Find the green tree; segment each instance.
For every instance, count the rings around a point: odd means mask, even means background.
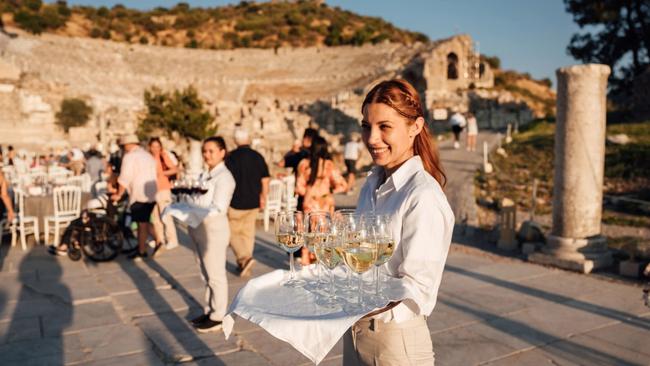
[[[161,130],[170,135],[175,132],[186,138],[201,140],[206,138],[215,134],[216,130],[212,125],[214,118],[212,114],[204,109],[204,103],[193,86],[190,86],[183,90],[176,90],[172,92],[165,92],[155,87],[145,91],[144,96],[145,105],[147,109],[145,117],[141,121],[138,130],[139,136],[147,136],[157,130]]]
[[[93,111],[91,106],[87,105],[84,100],[76,98],[65,98],[61,103],[61,107],[60,111],[56,113],[56,123],[63,128],[66,133],[68,132],[71,127],[77,127],[86,125]]]
[[[564,0],[566,10],[573,15],[574,21],[585,31],[573,35],[567,49],[568,53],[577,59],[586,62],[595,62],[609,65],[616,72],[612,79],[615,87],[624,88],[636,77],[646,70],[650,62],[650,2],[646,0]]]

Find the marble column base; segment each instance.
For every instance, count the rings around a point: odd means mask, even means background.
[[[552,266],[584,273],[589,273],[594,270],[607,267],[612,265],[613,259],[610,251],[608,251],[606,238],[600,235],[587,238],[575,239],[549,235],[546,240],[546,244],[541,251],[529,254],[528,259],[530,262]]]

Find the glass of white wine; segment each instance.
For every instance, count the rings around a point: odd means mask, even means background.
[[[344,249],[347,247],[358,247],[360,240],[362,219],[362,215],[356,213],[355,210],[343,209],[335,212],[334,217],[334,224],[339,230],[342,236],[342,238],[336,248],[337,252],[341,258],[344,258]],[[345,285],[338,289],[338,290],[341,295],[346,297],[355,295],[352,283],[352,275],[353,271],[346,266],[344,266],[347,270],[347,281]]]
[[[330,230],[324,241],[316,242],[314,246],[316,256],[320,264],[328,270],[329,276],[329,282],[328,291],[325,296],[320,302],[321,305],[329,307],[335,307],[339,305],[336,297],[334,293],[334,289],[335,279],[333,271],[341,261],[341,257],[337,253],[336,248],[342,238],[338,229],[334,224],[330,229]]]
[[[283,282],[283,285],[289,287],[301,287],[304,285],[304,281],[297,278],[294,263],[294,253],[302,247],[304,242],[304,228],[303,213],[298,211],[281,211],[283,212],[278,212],[275,221],[275,233],[280,246],[290,254],[290,272],[289,279]]]
[[[330,214],[328,212],[320,211],[306,213],[305,228],[305,245],[310,253],[315,253],[315,244],[326,242],[331,230],[332,222]],[[321,281],[321,267],[317,261],[318,280],[311,284],[317,286]]]
[[[347,238],[348,242],[343,248],[343,259],[348,268],[353,272],[357,274],[358,279],[357,298],[356,303],[349,303],[346,309],[349,312],[357,312],[364,309],[363,292],[363,279],[362,275],[373,267],[377,257],[377,246],[370,240],[369,233],[366,229],[365,225],[361,225],[358,231],[355,232],[354,240],[351,240],[349,235]]]
[[[384,306],[385,302],[380,293],[381,275],[380,267],[384,265],[392,257],[395,247],[395,241],[392,236],[392,233],[390,229],[390,220],[389,215],[379,214],[364,215],[364,220],[367,233],[367,239],[375,245],[377,249],[377,256],[374,264],[375,290],[375,296],[378,306]]]

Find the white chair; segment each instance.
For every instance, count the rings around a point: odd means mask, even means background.
[[[288,211],[292,211],[296,210],[298,199],[296,194],[295,196],[295,185],[296,183],[295,176],[292,174],[282,178],[283,185],[282,202],[281,206],[283,210]]]
[[[80,216],[81,208],[81,188],[74,186],[55,187],[53,191],[54,215],[52,216],[47,216],[45,219],[45,243],[47,246],[50,232],[52,232],[54,236],[53,245],[58,246],[62,230],[72,221]]]
[[[12,247],[16,245],[17,235],[19,230],[22,249],[27,250],[26,241],[26,235],[33,234],[37,245],[39,242],[39,229],[38,218],[35,216],[24,216],[24,199],[25,195],[23,191],[17,188],[14,192],[15,205],[18,209],[16,217],[10,225],[11,237],[11,245]]]
[[[265,206],[263,212],[264,228],[265,232],[269,230],[269,220],[271,215],[281,210],[282,192],[283,184],[281,180],[274,179],[269,182],[269,190]]]

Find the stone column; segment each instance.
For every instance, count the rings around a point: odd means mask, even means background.
[[[601,236],[602,197],[604,170],[606,114],[606,95],[607,79],[610,74],[610,68],[605,65],[589,64],[572,66],[558,69],[556,73],[558,82],[557,107],[557,117],[555,137],[555,167],[553,201],[553,220],[552,229],[542,252],[529,255],[529,260],[587,273],[597,268],[611,265],[612,258],[608,251],[605,237]]]
[[[191,139],[189,147],[189,154],[188,165],[186,173],[189,177],[196,178],[198,177],[202,170],[203,163],[202,158],[202,151],[201,153],[202,142],[198,140]]]

